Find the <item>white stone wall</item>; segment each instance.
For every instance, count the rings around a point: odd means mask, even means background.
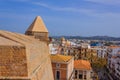
[[[74,58],[72,58],[67,67],[67,79],[69,79],[70,78],[72,73],[73,73],[74,67]]]
[[[117,63],[120,63],[120,57],[117,56],[120,56],[120,54],[118,53],[120,50],[120,48],[114,48],[110,50],[112,51],[108,53],[108,62],[107,66],[110,72],[111,73],[115,75],[115,77],[119,78],[117,77],[119,77],[120,80],[120,64]],[[115,72],[112,71],[115,70]],[[110,67],[109,68],[109,66],[110,66]],[[112,68],[112,69],[111,70],[111,68]],[[118,71],[118,69],[119,69],[119,70]]]
[[[100,58],[105,58],[105,57],[107,50],[106,49],[98,48],[97,51],[97,56]]]

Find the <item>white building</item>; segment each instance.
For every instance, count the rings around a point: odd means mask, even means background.
[[[101,58],[105,58],[105,57],[107,53],[107,49],[105,48],[97,48],[97,57]]]
[[[87,48],[90,49],[91,47],[89,43],[81,43],[81,47],[83,48]]]
[[[60,47],[55,44],[50,43],[49,46],[49,53],[52,54],[57,54],[59,50],[58,51],[59,48]]]
[[[112,47],[108,47],[108,60],[107,67],[109,71],[111,78],[111,80],[120,80],[120,47],[116,46],[118,47],[113,46]]]

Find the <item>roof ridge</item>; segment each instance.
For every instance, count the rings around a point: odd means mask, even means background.
[[[39,16],[37,16],[32,23],[28,28],[26,32],[28,31],[39,32],[48,32],[48,31],[41,17]]]

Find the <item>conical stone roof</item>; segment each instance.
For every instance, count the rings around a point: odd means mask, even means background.
[[[48,32],[48,31],[41,17],[39,16],[38,15],[29,27],[26,32],[28,31],[31,32]]]

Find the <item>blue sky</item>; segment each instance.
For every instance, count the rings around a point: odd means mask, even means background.
[[[0,29],[2,30],[6,30],[14,32],[24,33],[25,31],[29,26],[32,22],[36,16],[40,16],[43,18],[44,22],[50,33],[50,35],[70,35],[75,36],[73,35],[86,36],[94,36],[98,35],[105,36],[109,36],[120,37],[120,0],[0,0]]]

